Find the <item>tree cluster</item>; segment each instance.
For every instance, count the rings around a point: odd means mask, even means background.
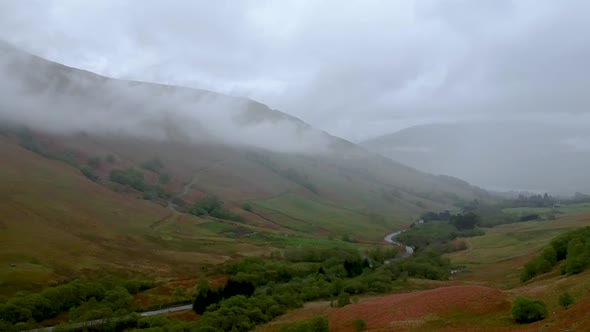
[[[194,215],[198,216],[209,215],[209,216],[221,219],[236,221],[240,222],[243,221],[243,217],[228,210],[223,207],[223,203],[218,197],[214,196],[204,196],[196,201],[191,205],[187,208],[187,212]]]
[[[560,261],[565,260],[562,266],[562,272],[569,274],[576,274],[581,272],[590,266],[590,226],[585,228],[574,230],[558,236],[551,241],[550,245],[543,250],[542,254],[534,258],[525,265],[525,269],[521,275],[521,281],[526,281],[538,275],[551,271],[554,266]]]
[[[437,221],[447,221],[450,219],[451,215],[449,211],[446,210],[441,212],[436,213],[438,212],[429,211],[420,215],[420,219],[424,221],[424,222]]]
[[[66,284],[49,288],[40,293],[26,294],[19,294],[5,302],[0,304],[0,326],[9,324],[18,330],[19,326],[41,321],[55,317],[68,310],[69,316],[72,321],[81,321],[112,316],[118,314],[129,307],[132,299],[131,295],[154,286],[150,282],[131,280],[123,282],[94,282],[77,280]]]
[[[160,159],[156,158],[152,158],[143,162],[140,167],[147,170],[149,170],[155,173],[160,174],[163,169],[164,169],[164,165],[162,161]]]
[[[230,278],[226,284],[221,289],[211,289],[209,288],[200,290],[193,304],[193,310],[197,313],[201,314],[204,313],[207,307],[220,301],[238,295],[249,297],[254,293],[255,288],[254,284],[248,281],[239,281],[234,278]]]
[[[134,189],[143,193],[144,199],[154,200],[155,199],[167,199],[171,197],[171,194],[166,191],[161,187],[157,185],[151,185],[146,183],[144,174],[140,171],[132,168],[126,169],[113,169],[110,173],[110,179],[111,181]]]
[[[454,225],[458,230],[469,230],[474,229],[477,224],[479,223],[480,219],[478,215],[472,212],[468,212],[468,213],[452,215],[449,220],[450,224]]]
[[[519,194],[518,198],[514,200],[514,204],[518,206],[544,207],[551,207],[556,203],[556,199],[547,193],[544,193],[544,195],[536,194],[528,195]]]

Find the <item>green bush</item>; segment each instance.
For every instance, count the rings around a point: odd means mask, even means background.
[[[94,182],[96,182],[99,180],[99,176],[95,173],[94,169],[88,166],[84,166],[80,168],[81,173],[85,176],[85,177]]]
[[[365,321],[361,319],[358,319],[353,321],[353,327],[356,332],[360,332],[365,330],[366,328],[366,323]]]
[[[519,297],[513,302],[511,311],[513,319],[518,323],[529,323],[541,320],[547,317],[548,313],[545,304],[541,301],[537,300],[533,300],[525,297]]]
[[[343,292],[339,294],[337,300],[337,307],[343,307],[350,304],[351,302],[349,293]]]
[[[243,205],[242,203],[242,209],[246,211],[251,212],[253,209],[252,205],[248,203],[244,203]]]
[[[544,249],[543,253],[535,258],[525,265],[525,269],[521,276],[521,281],[526,281],[537,275],[548,272],[560,261],[566,259],[566,261],[560,265],[560,270],[562,274],[576,274],[585,270],[590,264],[590,226],[585,228],[573,230],[559,236],[553,239],[548,247]]]
[[[145,185],[144,187],[144,191],[143,198],[148,200],[152,200],[160,198],[163,199],[167,199],[171,197],[172,195],[161,187],[157,185],[152,186],[150,185]]]
[[[566,270],[568,274],[576,274],[581,272],[585,269],[588,264],[588,256],[586,252],[584,242],[579,238],[573,238],[569,243],[567,249],[567,261]]]
[[[144,174],[138,170],[132,169],[127,169],[123,170],[119,169],[115,169],[110,172],[110,180],[117,183],[128,186],[139,191],[144,191],[146,187],[145,183]]]
[[[329,332],[329,323],[327,319],[323,317],[317,317],[310,320],[306,321],[287,324],[283,325],[274,331],[281,332]]]
[[[243,217],[230,211],[223,208],[223,204],[221,200],[215,196],[206,196],[199,199],[194,203],[188,207],[188,213],[199,216],[206,215],[221,219],[236,221],[240,222],[243,221]]]
[[[141,165],[141,168],[152,171],[159,174],[164,167],[164,165],[161,160],[157,158],[155,158],[148,160],[144,161]]]
[[[123,287],[131,294],[136,294],[144,290],[150,289],[154,287],[154,283],[150,282],[151,281],[135,280],[128,280],[123,283]]]
[[[568,309],[568,307],[574,303],[574,298],[567,292],[563,292],[559,297],[558,301],[559,305],[563,307],[564,309]]]

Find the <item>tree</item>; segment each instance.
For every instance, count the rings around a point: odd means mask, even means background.
[[[574,300],[572,296],[567,292],[563,292],[559,297],[558,301],[559,305],[563,307],[564,309],[568,309],[568,307],[574,303]]]
[[[90,180],[94,182],[98,181],[99,180],[99,176],[96,174],[92,168],[87,166],[84,166],[80,168],[81,173]]]
[[[337,306],[339,307],[343,307],[351,303],[349,294],[345,292],[343,292],[339,294],[337,300]]]
[[[146,187],[144,180],[144,174],[137,170],[133,169],[119,170],[121,169],[116,169],[111,171],[110,176],[110,180],[114,182],[126,185],[132,188],[140,191],[144,191]]]
[[[480,219],[479,216],[472,212],[470,212],[463,214],[459,214],[451,216],[450,221],[450,223],[460,230],[464,230],[473,229],[478,223]]]
[[[251,204],[246,202],[247,203],[242,204],[242,209],[246,211],[250,212],[254,209],[253,208]]]
[[[587,260],[583,243],[579,238],[575,238],[569,242],[567,249],[567,261],[566,270],[568,274],[576,274],[582,272],[585,268],[587,264]]]
[[[164,167],[164,165],[161,160],[157,158],[155,158],[148,160],[144,161],[141,165],[142,168],[152,171],[159,174]]]
[[[214,196],[205,196],[198,199],[195,203],[188,207],[187,212],[196,216],[209,215],[209,216],[221,219],[236,221],[240,222],[243,221],[243,217],[230,211],[223,208],[223,203],[218,197]]]
[[[545,260],[547,260],[553,267],[557,262],[557,254],[555,250],[552,246],[551,246],[545,248],[542,255]]]
[[[203,279],[200,279],[197,285],[197,294],[201,293],[205,293],[210,289],[208,280],[205,278],[201,278]]]
[[[129,307],[133,298],[129,293],[126,288],[119,286],[107,292],[105,297],[103,301],[108,306],[114,311],[120,309],[124,309]]]
[[[513,318],[516,322],[521,324],[525,323],[529,323],[541,320],[547,317],[547,310],[545,304],[541,301],[537,300],[533,300],[525,297],[519,297],[513,302],[511,311]]]

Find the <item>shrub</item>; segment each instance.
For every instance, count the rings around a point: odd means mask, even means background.
[[[162,187],[155,185],[156,186],[145,185],[144,188],[144,193],[143,198],[148,200],[159,199],[157,198],[167,199],[171,197],[171,194],[165,191]]]
[[[529,280],[538,275],[544,273],[551,271],[553,264],[543,256],[536,256],[533,260],[526,264],[520,278],[522,282]]]
[[[339,294],[337,300],[337,306],[339,307],[343,307],[351,303],[349,294],[345,292],[343,292]]]
[[[563,292],[559,297],[558,301],[559,305],[563,307],[564,309],[568,309],[568,307],[574,303],[574,300],[572,296],[567,292]]]
[[[541,301],[537,300],[533,300],[525,297],[519,297],[513,302],[511,311],[513,318],[516,322],[521,324],[525,323],[529,323],[541,320],[547,317],[547,310],[545,304]]]
[[[588,257],[585,251],[584,243],[581,239],[575,238],[569,242],[567,249],[567,261],[566,270],[568,274],[576,274],[581,272],[585,269],[588,264]]]
[[[365,321],[361,319],[358,319],[353,321],[353,327],[356,332],[360,332],[365,330],[366,328],[366,323]]]
[[[317,317],[310,320],[306,321],[287,324],[281,326],[275,331],[282,332],[329,332],[329,324],[327,319],[323,317]]]
[[[247,203],[243,203],[245,204],[242,204],[242,209],[246,211],[251,212],[253,208],[251,204]]]
[[[152,172],[159,173],[164,167],[164,163],[163,165],[162,161],[157,158],[155,158],[148,160],[144,161],[141,165],[141,167],[147,170],[154,171]]]
[[[243,221],[243,217],[230,211],[223,208],[223,205],[221,200],[215,196],[206,196],[199,199],[193,204],[188,208],[188,213],[199,216],[208,215],[216,218],[235,221],[239,222]]]
[[[97,182],[99,179],[99,177],[90,166],[84,166],[80,168],[81,173],[85,176],[85,177],[94,182]]]
[[[146,290],[154,287],[153,283],[149,281],[137,280],[128,280],[123,283],[123,287],[131,294],[136,294],[144,290]]]
[[[121,169],[116,169],[111,171],[110,176],[110,180],[114,182],[129,186],[130,187],[137,190],[142,191],[145,189],[144,174],[137,170],[133,169],[119,170]]]

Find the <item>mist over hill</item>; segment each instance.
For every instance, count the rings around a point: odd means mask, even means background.
[[[339,145],[352,145],[313,128],[302,121],[279,111],[271,110],[268,106],[248,99],[227,96],[209,91],[141,82],[116,80],[57,64],[18,50],[7,43],[0,43],[0,75],[4,78],[0,82],[0,119],[6,123],[22,124],[55,133],[67,133],[84,132],[103,135],[119,135],[160,140],[177,140],[201,143],[205,142],[257,147],[282,152],[312,153],[325,152]]]
[[[199,180],[187,191],[196,195],[217,195],[237,205],[247,199],[267,198],[294,192],[332,204],[344,204],[366,212],[385,215],[396,214],[398,218],[408,218],[427,208],[441,209],[475,197],[485,197],[487,193],[461,180],[427,174],[382,157],[359,146],[314,128],[299,119],[273,109],[256,101],[228,96],[210,91],[148,83],[113,79],[58,64],[21,51],[7,44],[0,44],[0,70],[7,79],[0,81],[0,118],[5,126],[17,128],[24,126],[33,130],[33,135],[27,134],[26,139],[36,144],[44,144],[48,155],[67,152],[81,162],[86,158],[103,158],[114,154],[128,167],[138,166],[146,160],[157,157],[166,165],[177,182],[188,183],[199,173]]]
[[[551,192],[564,195],[570,195],[576,192],[590,192],[590,184],[587,180],[587,171],[590,166],[590,136],[583,124],[540,123],[532,121],[496,122],[482,123],[438,124],[411,127],[392,134],[375,138],[361,143],[365,147],[398,161],[426,172],[456,176],[489,189],[505,191],[510,190],[523,190],[535,192]]]

